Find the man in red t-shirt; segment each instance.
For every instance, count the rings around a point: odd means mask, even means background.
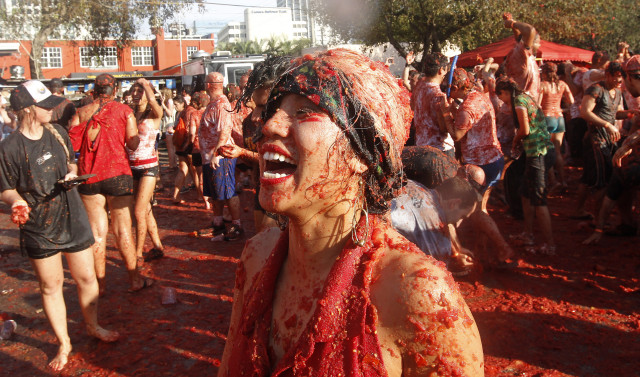
[[[94,245],[94,262],[101,295],[105,292],[106,239],[109,226],[109,218],[104,205],[108,207],[117,244],[128,271],[130,282],[130,291],[138,291],[152,284],[153,280],[143,278],[138,271],[135,245],[132,232],[132,213],[134,201],[133,192],[133,179],[125,146],[131,150],[137,149],[139,142],[138,131],[135,117],[131,108],[114,100],[116,81],[112,75],[102,74],[95,79],[95,101],[78,109],[77,118],[71,122],[81,128],[82,132],[69,132],[78,135],[79,140],[74,141],[74,145],[79,145],[80,155],[78,160],[79,174],[96,174],[78,188],[87,211],[96,243]]]

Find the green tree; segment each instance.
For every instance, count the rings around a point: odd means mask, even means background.
[[[640,41],[638,25],[639,0],[592,0],[586,1],[566,0],[363,0],[317,0],[312,8],[321,23],[329,26],[342,40],[373,46],[390,43],[402,57],[410,51],[419,52],[439,52],[448,42],[457,45],[464,51],[511,35],[511,31],[503,28],[501,15],[506,11],[512,13],[515,19],[534,25],[544,39],[581,47],[606,49],[611,51],[619,40],[627,40],[633,48]]]
[[[92,41],[92,47],[102,47],[106,39],[115,39],[120,48],[130,43],[141,23],[148,22],[153,27],[159,26],[158,20],[169,19],[184,8],[196,2],[193,0],[176,0],[169,2],[163,2],[148,0],[116,0],[111,2],[95,0],[16,0],[14,6],[0,9],[0,26],[6,38],[17,40],[30,39],[32,44],[29,54],[31,78],[42,78],[40,60],[45,43],[54,36],[83,35],[87,41]]]

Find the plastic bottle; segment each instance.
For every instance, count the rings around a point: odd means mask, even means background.
[[[174,288],[170,287],[165,287],[163,290],[161,303],[163,304],[161,305],[170,305],[175,304],[177,303],[176,292]]]

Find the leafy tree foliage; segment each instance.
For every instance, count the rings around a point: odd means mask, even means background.
[[[328,25],[342,40],[374,46],[389,42],[403,57],[411,50],[419,56],[421,51],[430,52],[440,51],[449,43],[455,44],[465,51],[512,35],[511,31],[504,28],[501,16],[503,12],[510,12],[516,20],[532,24],[540,33],[543,39],[590,49],[604,49],[614,54],[616,42],[627,41],[636,52],[640,46],[639,12],[640,0],[591,0],[587,1],[569,0],[428,0],[319,0],[314,3],[313,12],[322,24]]]
[[[193,0],[175,0],[168,2],[141,0],[16,0],[13,7],[0,9],[0,25],[6,37],[17,40],[31,39],[32,45],[30,56],[30,69],[33,78],[41,78],[42,74],[39,60],[45,43],[52,37],[81,34],[88,41],[92,41],[95,47],[103,46],[106,39],[116,40],[119,47],[129,44],[141,24],[148,21],[151,27],[159,26],[159,20],[169,19],[185,7],[196,2]]]
[[[311,45],[311,41],[307,39],[288,40],[280,37],[273,37],[266,40],[258,41],[242,41],[231,43],[222,43],[218,45],[217,50],[223,50],[230,51],[234,54],[255,54],[278,55],[295,56],[300,55],[303,49]]]

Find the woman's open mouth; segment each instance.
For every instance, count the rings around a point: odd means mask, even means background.
[[[282,178],[285,178],[292,175],[295,171],[297,167],[292,159],[277,152],[267,151],[262,156],[265,163],[264,167],[264,171],[262,174],[262,179],[271,180]]]

